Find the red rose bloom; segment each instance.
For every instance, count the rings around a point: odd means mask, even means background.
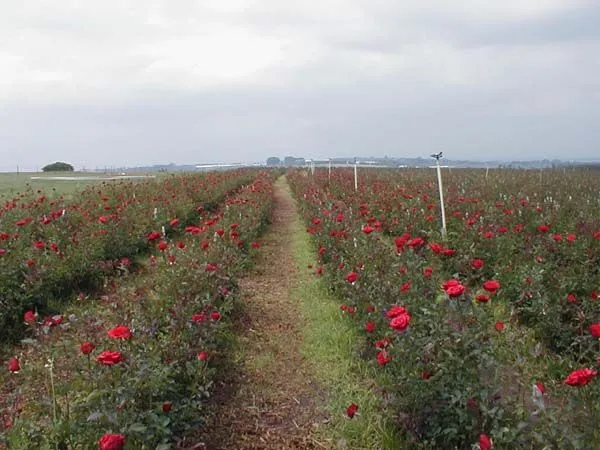
[[[19,360],[15,357],[13,357],[9,359],[8,365],[8,369],[9,371],[14,373],[19,371],[21,369]]]
[[[489,301],[489,296],[482,294],[476,296],[476,300],[477,302],[486,303]]]
[[[399,332],[403,332],[404,331],[408,328],[411,318],[411,317],[408,313],[404,313],[395,317],[391,320],[390,325],[393,329]]]
[[[452,285],[450,286],[446,289],[445,290],[448,296],[453,298],[461,296],[464,292],[465,291],[465,287],[464,286],[460,284],[455,284],[457,285]]]
[[[98,443],[99,447],[99,450],[123,450],[125,444],[125,440],[126,440],[124,436],[120,434],[109,434],[107,433],[99,439]]]
[[[391,361],[391,356],[385,351],[379,351],[376,357],[378,365],[383,366],[384,366]]]
[[[353,418],[358,410],[360,408],[355,404],[353,403],[349,405],[346,411],[347,415],[349,418]]]
[[[172,408],[172,406],[171,402],[164,402],[162,406],[162,411],[166,413],[170,412]]]
[[[484,265],[484,261],[481,259],[475,259],[471,262],[471,266],[475,269],[478,270],[482,268]]]
[[[483,283],[483,288],[489,292],[491,293],[495,293],[500,287],[500,283],[498,281],[494,280],[488,280]]]
[[[81,344],[80,349],[83,354],[86,355],[90,354],[95,348],[94,344],[93,344],[90,342],[85,342]]]
[[[206,351],[202,351],[197,354],[197,359],[201,361],[206,361],[208,358],[208,353]]]
[[[403,314],[406,314],[407,312],[406,308],[402,306],[394,305],[388,309],[387,314],[386,312],[387,317],[391,319]]]
[[[124,325],[118,325],[112,329],[108,331],[108,336],[113,339],[129,339],[133,336],[132,335],[130,328]]]
[[[353,284],[358,278],[358,273],[354,272],[351,272],[346,275],[346,281]]]
[[[220,320],[221,316],[221,315],[219,311],[215,311],[211,313],[211,319],[214,321]]]
[[[97,357],[97,361],[101,364],[111,366],[119,363],[123,361],[123,356],[121,352],[104,351]]]
[[[485,434],[481,434],[480,436],[479,443],[480,450],[489,450],[493,448],[493,443],[491,439]]]
[[[496,331],[500,332],[504,330],[505,326],[503,322],[499,321],[497,321],[495,325],[495,327]]]
[[[168,243],[165,241],[160,241],[158,245],[158,249],[161,251],[165,251],[168,247]]]
[[[582,386],[586,385],[591,382],[594,377],[598,375],[598,371],[587,368],[579,369],[572,372],[568,376],[563,383],[572,386]]]
[[[375,323],[371,321],[367,321],[365,325],[365,331],[369,333],[372,333],[375,329]]]
[[[24,322],[28,324],[32,324],[36,322],[36,315],[34,311],[30,310],[24,313]]]
[[[367,225],[362,228],[362,232],[368,235],[369,234],[371,234],[374,230],[375,229],[368,225]]]
[[[600,338],[600,323],[596,323],[591,325],[590,324],[589,330],[591,335],[595,338]]]

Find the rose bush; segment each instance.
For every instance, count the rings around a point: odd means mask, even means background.
[[[229,338],[230,314],[239,295],[235,278],[247,268],[256,249],[249,244],[257,241],[266,224],[272,202],[273,173],[255,172],[254,179],[225,198],[217,208],[196,211],[196,218],[188,232],[166,231],[156,240],[149,256],[141,257],[139,273],[115,279],[98,299],[87,306],[73,304],[63,315],[67,318],[62,323],[45,331],[38,321],[29,326],[31,337],[19,347],[21,371],[0,375],[4,380],[1,410],[9,412],[10,427],[6,428],[3,435],[10,448],[114,448],[171,448],[176,437],[202,426],[204,409],[220,361],[227,358],[226,343]],[[158,245],[161,240],[168,244],[162,250]]]
[[[597,176],[586,172],[552,173],[552,177],[540,185],[537,175],[526,171],[500,171],[486,179],[479,170],[454,170],[444,173],[448,236],[443,240],[439,230],[440,219],[435,173],[424,170],[405,171],[361,170],[359,186],[355,192],[352,171],[339,169],[329,177],[326,171],[317,171],[311,178],[294,171],[288,176],[315,244],[321,268],[319,274],[343,302],[342,312],[364,332],[358,355],[368,358],[378,369],[383,404],[396,417],[400,430],[416,448],[470,448],[483,434],[501,448],[533,448],[545,445],[579,449],[598,441],[593,423],[598,420],[598,392],[591,372],[565,379],[572,370],[595,363],[600,355],[594,326],[600,319],[598,288],[600,284],[600,209]],[[411,320],[398,321],[398,333],[388,317],[389,311],[402,305]],[[552,394],[531,388],[542,379]],[[584,401],[585,407],[572,407]],[[572,383],[583,387],[573,390]]]

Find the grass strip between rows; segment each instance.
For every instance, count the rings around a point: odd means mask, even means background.
[[[336,447],[356,449],[394,449],[403,448],[402,441],[382,406],[381,398],[375,390],[374,370],[356,356],[357,331],[353,325],[345,321],[339,309],[340,302],[329,294],[319,278],[303,275],[293,295],[299,300],[302,315],[305,319],[303,356],[313,363],[316,378],[329,393],[327,409],[331,416],[331,423],[323,437],[335,443]],[[299,217],[296,217],[293,232],[293,257],[300,273],[306,273],[307,266],[316,264],[313,248],[314,246]],[[353,402],[360,407],[354,419],[349,419],[346,414],[346,409]]]

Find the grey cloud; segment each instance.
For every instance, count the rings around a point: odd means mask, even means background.
[[[594,157],[600,136],[594,125],[600,116],[599,37],[600,6],[565,2],[559,9],[519,15],[516,0],[501,18],[482,10],[470,11],[471,0],[456,2],[456,8],[425,9],[421,2],[353,1],[318,10],[300,3],[261,0],[255,8],[230,11],[200,7],[197,2],[156,2],[110,14],[111,8],[68,10],[63,7],[54,14],[17,11],[16,15],[23,23],[26,44],[11,43],[9,54],[24,56],[23,73],[29,76],[35,70],[63,70],[75,79],[68,89],[52,91],[47,85],[17,80],[0,114],[0,158],[4,164],[41,165],[49,160],[64,159],[80,166],[129,165],[171,162],[260,161],[270,155],[337,156],[371,155],[420,156],[441,149],[452,158]],[[190,75],[186,60],[204,62],[194,51],[195,39],[215,23],[249,31],[258,37],[279,40],[285,44],[281,57],[240,80],[219,80],[198,84],[199,76]],[[169,52],[151,53],[166,40],[180,38],[185,46],[175,66],[149,77],[145,71],[158,58],[170,58]],[[41,47],[44,36],[56,44]],[[16,27],[0,17],[0,24]]]

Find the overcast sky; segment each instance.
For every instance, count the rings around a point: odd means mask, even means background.
[[[31,169],[59,159],[87,168],[165,163],[263,161],[269,156],[425,156],[442,149],[449,158],[494,159],[583,158],[600,157],[600,0],[179,0],[0,0],[0,171],[17,166]]]

